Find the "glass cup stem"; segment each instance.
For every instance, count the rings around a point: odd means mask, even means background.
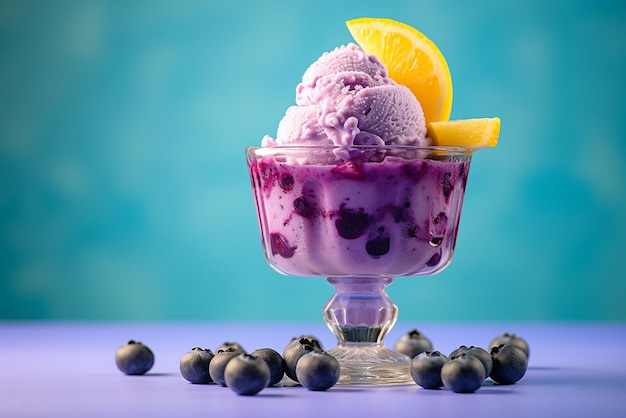
[[[410,358],[386,348],[384,344],[384,337],[396,322],[398,314],[398,310],[385,291],[385,287],[393,282],[393,278],[384,276],[378,277],[329,277],[328,282],[335,287],[335,292],[324,308],[324,320],[337,339],[338,345],[329,351],[340,362],[341,368],[340,384],[366,385],[377,384],[383,385],[408,384],[413,383],[410,373]]]

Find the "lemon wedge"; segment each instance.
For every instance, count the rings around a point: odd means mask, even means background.
[[[452,109],[452,79],[448,65],[443,55],[435,44],[423,34],[413,27],[394,20],[383,18],[358,18],[346,22],[349,31],[356,42],[366,53],[377,56],[387,68],[391,79],[408,87],[414,94],[422,106],[427,123],[448,120]]]
[[[498,142],[501,122],[497,116],[492,118],[478,118],[433,122],[427,124],[427,135],[432,139],[432,145],[465,147],[478,149],[488,147],[495,147]]]

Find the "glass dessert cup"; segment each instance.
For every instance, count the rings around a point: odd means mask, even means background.
[[[327,351],[337,358],[341,366],[340,384],[361,385],[392,385],[413,383],[410,373],[410,358],[385,347],[384,337],[397,321],[398,309],[384,290],[396,277],[427,276],[440,272],[450,263],[454,250],[463,200],[472,153],[472,149],[451,147],[366,146],[334,147],[277,146],[248,148],[246,154],[264,251],[268,264],[281,274],[292,276],[322,276],[335,288],[335,292],[323,309],[324,320],[337,339],[337,346]]]

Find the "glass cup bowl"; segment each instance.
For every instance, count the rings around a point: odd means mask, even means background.
[[[327,351],[337,358],[341,366],[340,384],[367,385],[411,384],[410,358],[385,347],[384,337],[397,321],[398,309],[384,290],[397,277],[433,275],[443,270],[452,260],[472,154],[472,149],[451,147],[367,146],[335,147],[277,146],[246,148],[246,155],[263,248],[268,264],[281,274],[289,276],[324,276],[336,291],[323,309],[324,320],[337,339],[337,346]]]

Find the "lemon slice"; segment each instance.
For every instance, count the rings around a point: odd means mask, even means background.
[[[408,87],[414,94],[422,106],[427,123],[448,120],[450,116],[452,105],[452,80],[449,68],[444,57],[436,45],[422,33],[412,27],[394,20],[382,18],[359,18],[345,22],[353,38],[366,53],[377,56],[387,68],[391,79]]]
[[[499,118],[495,117],[493,118],[479,118],[432,122],[427,124],[427,135],[432,139],[432,145],[465,147],[479,149],[477,148],[494,147],[498,144],[501,123]]]

